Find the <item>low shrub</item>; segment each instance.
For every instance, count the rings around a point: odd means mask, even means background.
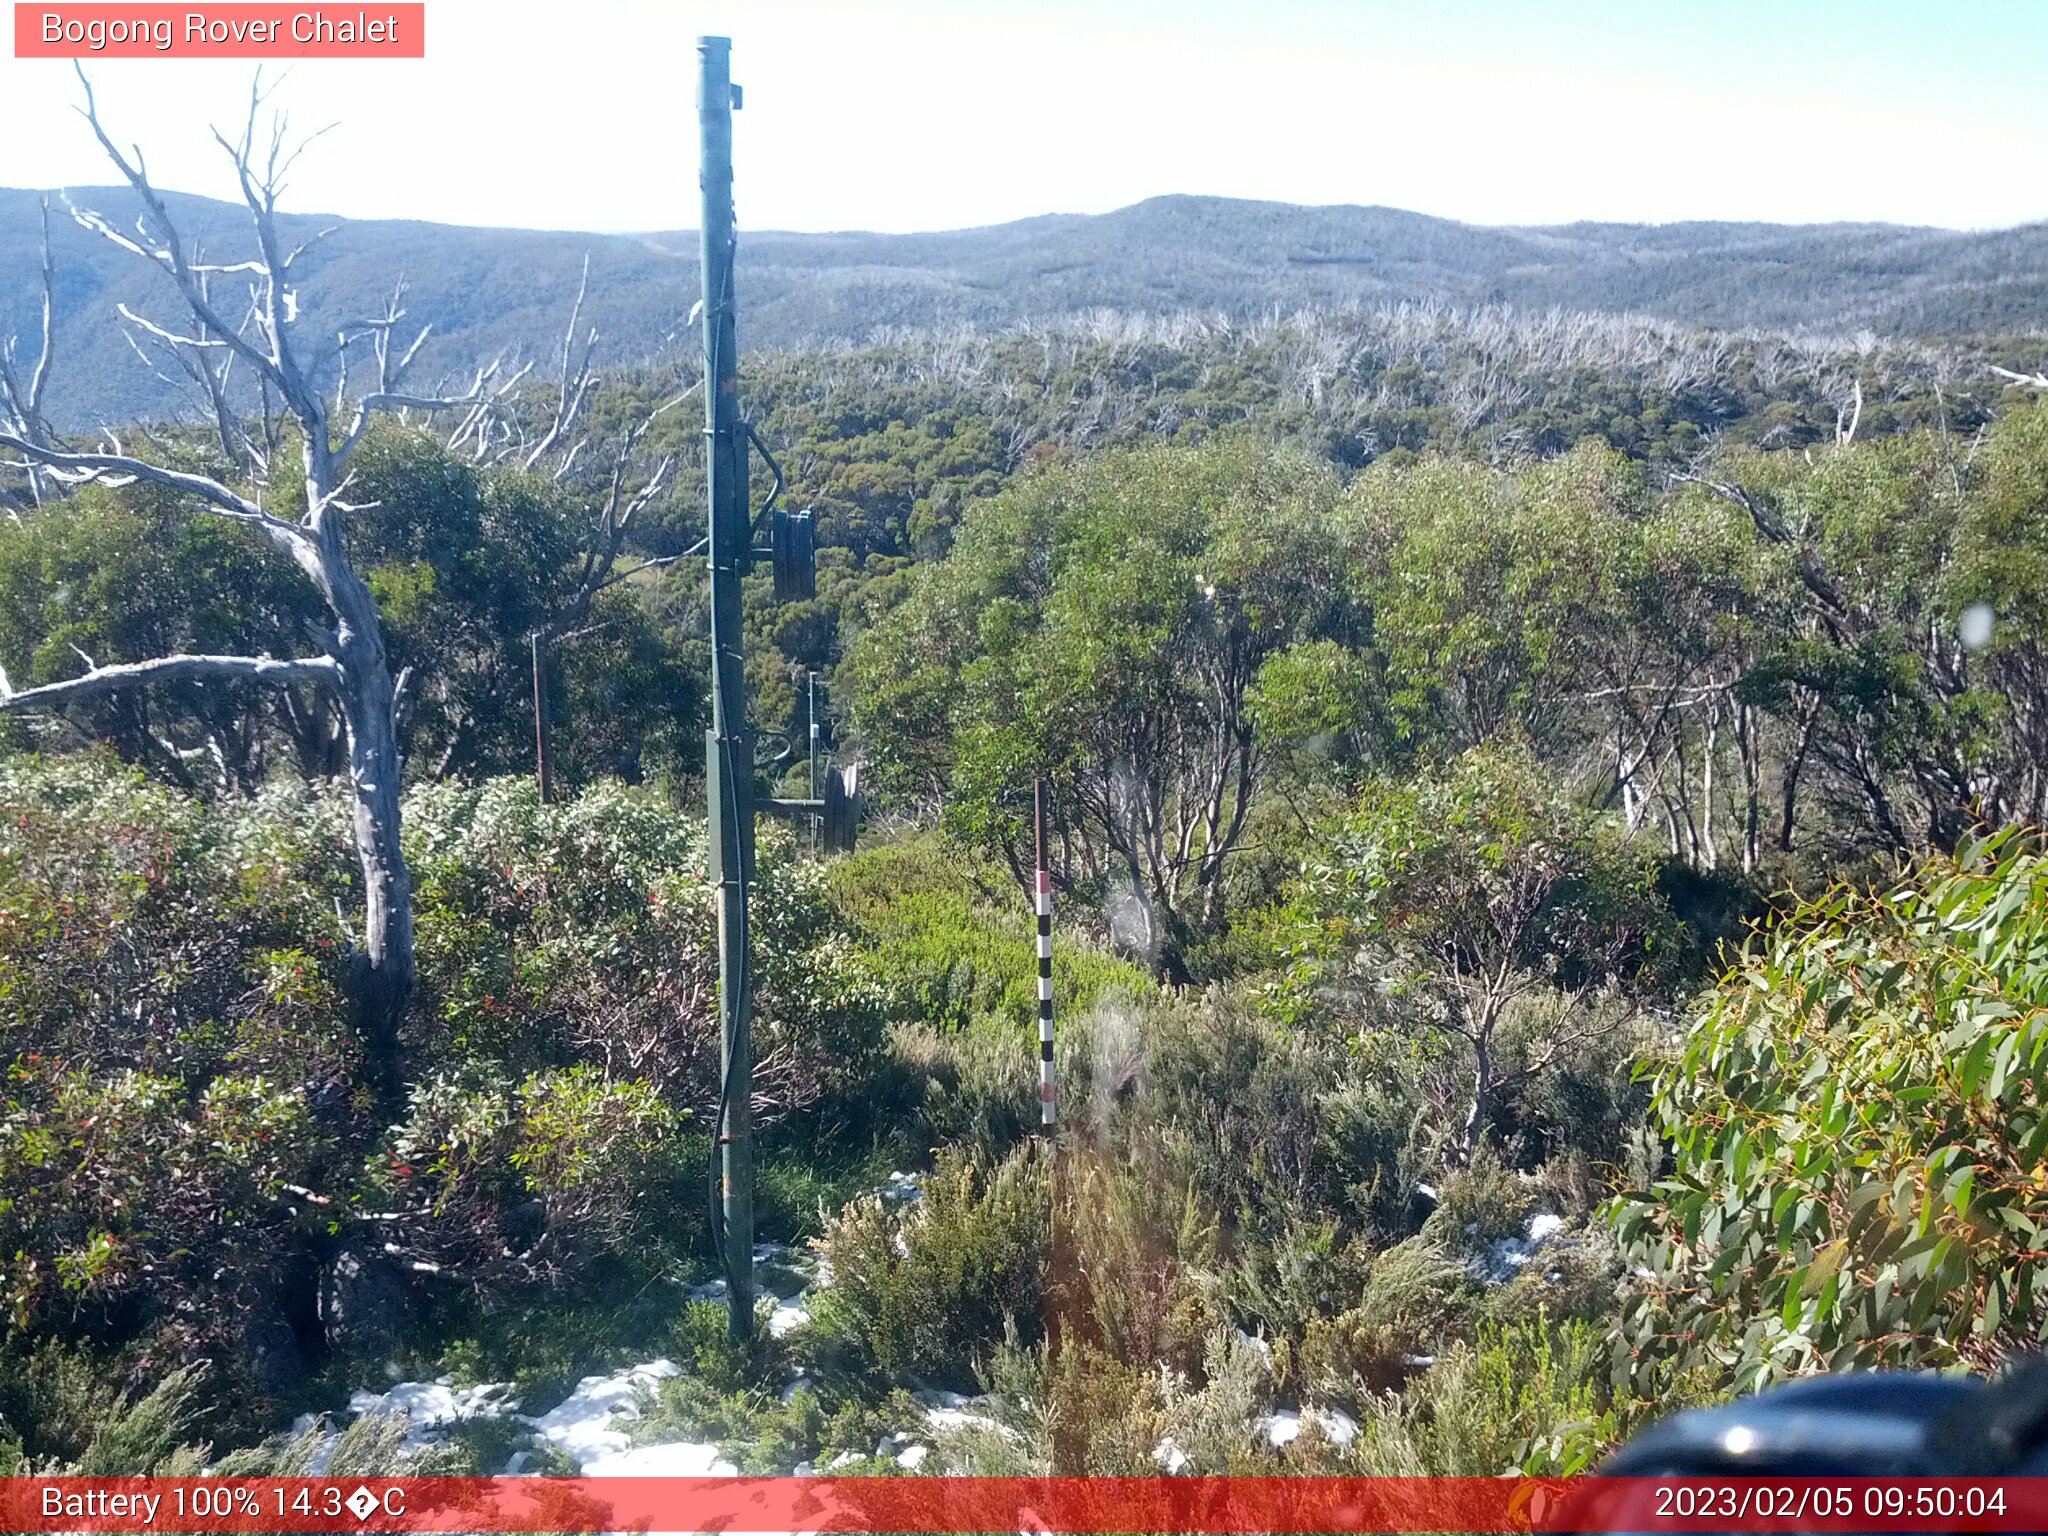
[[[1347,1307],[1306,1320],[1292,1374],[1304,1392],[1321,1400],[1356,1405],[1376,1391],[1388,1390],[1407,1380],[1432,1352],[1467,1332],[1478,1306],[1478,1289],[1466,1265],[1426,1238],[1412,1238],[1372,1256],[1355,1301]]]
[[[408,1115],[367,1169],[366,1192],[385,1207],[414,1213],[398,1228],[399,1246],[408,1258],[477,1285],[568,1282],[605,1257],[630,1257],[668,1235],[669,1202],[646,1198],[676,1184],[678,1114],[642,1080],[609,1081],[589,1065],[537,1072],[516,1083],[486,1063],[435,1075],[413,1089]]]
[[[1619,1438],[1622,1422],[1610,1409],[1606,1390],[1605,1342],[1599,1329],[1583,1321],[1558,1327],[1541,1317],[1510,1325],[1485,1325],[1472,1341],[1455,1343],[1401,1394],[1381,1396],[1356,1446],[1355,1465],[1369,1476],[1493,1476],[1508,1472],[1553,1476],[1586,1471]]]
[[[1206,1338],[1222,1320],[1218,1219],[1193,1190],[1177,1181],[1167,1160],[1150,1144],[1139,1143],[1112,1157],[1080,1146],[1063,1156],[1055,1172],[1054,1258],[1050,1302],[1059,1317],[1064,1339],[1088,1342],[1105,1357],[1143,1368],[1191,1371],[1199,1367]]]
[[[814,1335],[839,1357],[835,1364],[890,1380],[959,1388],[971,1388],[975,1366],[1012,1332],[1029,1342],[1042,1335],[1051,1191],[1049,1160],[1029,1145],[999,1163],[987,1164],[960,1152],[945,1151],[922,1182],[923,1196],[907,1204],[874,1195],[851,1202],[817,1244],[833,1278],[814,1308]]]
[[[159,1475],[192,1476],[204,1465],[205,1447],[188,1445],[188,1438],[201,1416],[201,1394],[207,1378],[203,1367],[170,1370],[147,1393],[131,1394],[106,1380],[106,1364],[47,1341],[23,1355],[0,1355],[0,1475],[40,1474],[89,1477]]]

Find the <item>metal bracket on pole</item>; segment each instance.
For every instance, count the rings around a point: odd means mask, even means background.
[[[823,852],[843,853],[854,851],[860,807],[857,766],[848,766],[822,770],[822,794],[809,798],[769,798],[759,803],[762,811],[796,820],[815,818],[820,825]]]

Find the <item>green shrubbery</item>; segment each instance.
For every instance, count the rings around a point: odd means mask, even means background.
[[[310,1371],[405,1353],[450,1328],[501,1338],[503,1325],[472,1317],[476,1294],[501,1313],[536,1306],[573,1277],[579,1302],[601,1307],[612,1285],[638,1287],[689,1250],[701,1233],[701,1141],[690,1130],[715,1095],[715,965],[701,829],[649,797],[610,784],[546,807],[524,781],[420,788],[408,797],[408,848],[419,877],[420,984],[402,1036],[409,1101],[398,1124],[374,1122],[343,994],[354,866],[342,802],[320,789],[271,788],[253,799],[204,804],[91,755],[0,763],[0,1020],[9,1076],[0,1108],[0,1348],[91,1338],[115,1387],[146,1385],[183,1359],[218,1361],[208,1404],[245,1429],[304,1397]],[[788,839],[762,838],[757,1027],[768,1123],[843,1099],[869,1078],[882,1043],[883,992],[825,900],[822,871],[790,860]]]
[[[94,755],[0,761],[0,1461],[133,1469],[195,1462],[199,1435],[256,1433],[382,1368],[516,1380],[536,1400],[643,1347],[684,1361],[642,1430],[713,1435],[750,1471],[874,1445],[916,1419],[911,1390],[986,1387],[988,1424],[947,1432],[939,1460],[980,1470],[1151,1472],[1164,1442],[1194,1470],[1457,1472],[1576,1468],[1650,1410],[1794,1372],[1868,1364],[1980,1365],[2042,1337],[2048,874],[2017,832],[1783,908],[1738,957],[1713,959],[1777,874],[1874,869],[1879,849],[2021,820],[2037,802],[2038,535],[2047,412],[2015,412],[1963,466],[1933,437],[1814,456],[1730,459],[1731,483],[1658,494],[1616,454],[1592,447],[1516,473],[1422,459],[1352,478],[1247,440],[1051,468],[969,516],[951,564],[925,577],[827,562],[832,597],[789,618],[791,643],[813,648],[867,583],[859,665],[884,787],[979,851],[924,829],[826,865],[764,827],[752,913],[764,1236],[815,1230],[831,1277],[794,1333],[741,1351],[670,1283],[698,1269],[717,1058],[715,921],[701,826],[656,795],[605,782],[548,806],[525,780],[418,783],[406,795],[406,852],[417,882],[418,983],[399,1035],[402,1104],[380,1111],[347,995],[357,874],[342,797],[243,761],[209,803]],[[1049,782],[1063,900],[1054,974],[1061,1144],[1041,1144],[1023,785]],[[374,575],[402,648],[460,620],[429,502],[407,504]],[[453,740],[473,713],[502,755],[518,695],[486,665],[420,729]],[[62,594],[21,563],[10,578],[56,605],[38,665],[64,673]],[[1991,642],[1967,655],[1949,643],[1958,604],[1997,599]],[[273,1435],[233,1465],[302,1468],[310,1446]],[[1599,1379],[1618,1291],[1627,1296],[1618,1398]],[[110,703],[88,718],[139,759],[149,734]],[[499,1461],[505,1430],[469,1429],[448,1465]],[[347,1454],[380,1466],[399,1454],[385,1428],[356,1428]],[[916,1201],[860,1194],[906,1167],[928,1170]],[[403,479],[433,456],[399,442],[368,461]],[[1306,1427],[1277,1453],[1255,1425],[1290,1408]],[[476,515],[518,523],[521,488],[503,481]],[[79,507],[87,546],[119,523],[97,493]],[[1619,1239],[1584,1222],[1626,1180]]]
[[[923,1183],[923,1196],[908,1205],[877,1195],[851,1203],[818,1244],[833,1281],[817,1302],[818,1327],[852,1353],[851,1366],[930,1386],[971,1387],[976,1364],[987,1357],[1010,1329],[1032,1339],[1043,1331],[1051,1188],[1049,1160],[1029,1145],[998,1164],[986,1165],[960,1153],[945,1153]]]
[[[1610,1406],[1605,1377],[1605,1329],[1586,1319],[1558,1326],[1539,1314],[1507,1325],[1488,1325],[1472,1342],[1456,1342],[1400,1395],[1383,1398],[1365,1425],[1355,1456],[1359,1469],[1378,1476],[1492,1476],[1508,1470],[1551,1476],[1583,1472],[1619,1437],[1624,1421]]]
[[[864,946],[891,989],[898,1016],[935,1029],[962,1028],[984,1017],[1035,1029],[1037,976],[1031,898],[1005,873],[969,849],[927,832],[867,848],[828,867],[833,904],[844,918],[860,927]],[[1064,941],[1054,948],[1054,996],[1058,1015],[1071,1019],[1103,1000],[1156,992],[1144,970],[1116,959],[1096,944]]]
[[[1672,1375],[1703,1370],[1747,1388],[1789,1373],[1871,1366],[1981,1364],[2036,1342],[2048,1327],[2040,1253],[2048,1206],[2048,862],[2032,839],[2009,833],[1904,872],[1878,893],[1838,888],[1796,907],[1738,957],[1656,1076],[1656,1122],[1676,1154],[1671,1176],[1620,1201],[1617,1212],[1632,1263],[1652,1271],[1622,1330],[1626,1359],[1647,1394]]]

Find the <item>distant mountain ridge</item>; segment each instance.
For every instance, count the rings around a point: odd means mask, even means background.
[[[997,327],[1105,308],[1150,313],[1192,309],[1238,313],[1418,300],[1639,313],[1702,326],[1916,335],[2048,331],[2048,222],[1983,233],[1876,224],[1789,225],[1710,223],[1482,227],[1385,207],[1314,206],[1166,195],[1103,215],[1048,215],[982,228],[918,234],[743,232],[739,273],[743,347],[779,349],[866,340],[888,330],[963,325]],[[400,273],[408,277],[410,317],[435,325],[425,372],[458,375],[498,352],[544,357],[558,342],[584,254],[592,262],[587,317],[605,336],[600,355],[612,363],[646,360],[677,344],[697,287],[695,233],[593,235],[292,215],[284,220],[289,239],[340,226],[301,262],[304,338],[332,337],[342,322],[378,311]],[[75,225],[58,203],[53,210],[59,352],[49,405],[61,426],[130,421],[173,408],[173,393],[146,371],[120,335],[117,302],[159,317],[176,314],[165,281],[140,260]],[[0,189],[0,334],[32,338],[37,324],[37,192]],[[221,257],[247,246],[248,216],[239,206],[175,194],[166,199],[184,231]],[[89,188],[71,196],[122,223],[138,211],[127,189]]]

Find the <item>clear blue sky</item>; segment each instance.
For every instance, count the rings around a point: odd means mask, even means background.
[[[753,228],[918,230],[983,224],[1050,211],[1100,212],[1161,193],[1188,192],[1318,203],[1380,203],[1489,224],[1612,219],[1884,220],[1988,228],[2048,217],[2048,0],[1114,0],[428,0],[429,56],[421,62],[310,61],[296,65],[282,96],[301,124],[339,123],[305,160],[288,203],[306,211],[574,229],[659,229],[695,224],[693,37],[727,32],[748,103],[736,127],[741,218]],[[232,189],[204,129],[234,117],[248,65],[172,59],[93,66],[106,115],[124,135],[142,140],[163,184],[226,196]],[[0,185],[84,185],[108,179],[83,126],[65,111],[78,95],[67,63],[4,58],[0,67],[9,127],[0,143]]]

